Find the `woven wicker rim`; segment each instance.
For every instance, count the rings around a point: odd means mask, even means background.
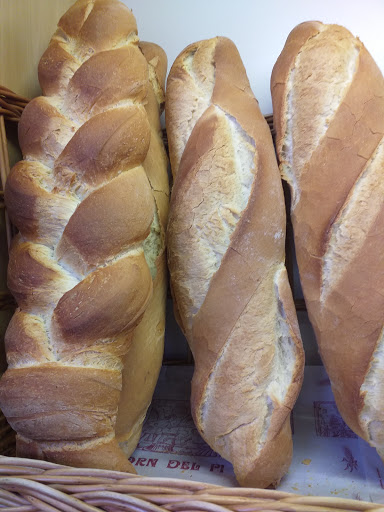
[[[4,116],[7,121],[18,122],[25,106],[28,104],[29,100],[26,98],[16,94],[6,87],[0,86],[0,116]]]
[[[71,468],[48,462],[0,456],[0,506],[3,510],[15,512],[53,511],[77,511],[92,512],[105,511],[164,512],[168,511],[239,512],[267,511],[288,512],[328,512],[365,511],[384,512],[384,505],[348,499],[303,496],[272,490],[225,487],[199,482],[176,479],[147,477],[112,471],[96,469]]]
[[[27,98],[16,94],[6,87],[0,85],[0,176],[1,180],[0,199],[0,207],[4,208],[4,194],[3,192],[6,180],[10,172],[9,159],[7,147],[7,140],[4,120],[11,123],[18,123],[24,109],[29,102]],[[8,248],[14,233],[13,228],[6,213],[5,217]]]
[[[28,102],[28,100],[15,94],[7,88],[0,86],[0,177],[1,181],[0,194],[0,208],[4,208],[4,197],[3,188],[7,177],[10,171],[5,125],[4,120],[8,121],[12,123],[17,123],[25,106]],[[15,434],[0,410],[0,452],[4,455],[15,455]],[[7,291],[0,291],[0,311],[13,311],[16,305],[13,296]],[[6,210],[5,212],[5,223],[8,248],[13,232]],[[0,498],[0,507],[3,506]]]
[[[25,107],[29,101],[28,99],[16,94],[9,89],[0,85],[0,178],[1,182],[0,193],[0,208],[4,208],[4,187],[6,180],[10,173],[10,169],[5,126],[5,122],[16,123],[20,120],[21,115]],[[16,304],[11,294],[7,292],[0,292],[0,310],[13,310]],[[8,247],[14,234],[14,230],[8,217],[7,212],[5,212],[5,222]],[[10,426],[8,432],[10,440],[14,443],[13,435]],[[13,451],[10,445],[4,453],[8,453],[8,449]]]

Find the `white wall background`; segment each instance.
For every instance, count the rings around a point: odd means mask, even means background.
[[[263,114],[271,113],[272,109],[269,91],[269,83],[271,71],[289,33],[297,23],[309,20],[315,20],[343,25],[360,38],[375,59],[380,68],[384,73],[384,0],[230,0],[191,0],[187,2],[180,0],[124,0],[125,4],[131,8],[137,20],[140,39],[154,42],[163,47],[167,54],[170,66],[181,51],[190,43],[219,35],[231,38],[237,46],[246,68],[253,91],[259,101]]]

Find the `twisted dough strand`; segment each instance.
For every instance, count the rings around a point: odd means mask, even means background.
[[[12,244],[9,269],[9,286],[19,306],[10,324],[6,337],[9,367],[0,383],[0,404],[9,421],[18,434],[18,455],[51,459],[66,464],[133,470],[114,438],[122,381],[123,359],[128,351],[134,331],[151,300],[154,278],[158,287],[164,287],[163,279],[155,277],[163,265],[163,232],[166,209],[154,192],[153,181],[161,181],[157,195],[168,197],[163,161],[158,163],[160,179],[146,158],[154,158],[152,146],[159,148],[159,120],[158,100],[154,101],[154,79],[150,80],[150,67],[138,44],[136,22],[131,12],[117,0],[80,0],[61,18],[57,30],[40,62],[39,77],[44,96],[35,99],[26,108],[19,127],[20,145],[25,159],[12,169],[5,192],[10,217],[20,232]]]

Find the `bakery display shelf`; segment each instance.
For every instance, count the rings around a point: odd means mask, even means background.
[[[141,511],[145,512],[182,511],[226,512],[279,511],[296,512],[367,511],[384,512],[384,505],[371,502],[333,497],[306,496],[277,490],[252,489],[233,487],[228,487],[195,481],[134,475],[120,472],[85,468],[71,468],[43,461],[30,460],[15,457],[15,434],[7,423],[4,416],[0,413],[0,510],[12,512],[57,511],[69,512],[74,511],[94,512],[99,511]],[[0,207],[4,209],[3,188],[10,170],[7,148],[5,123],[17,123],[28,100],[0,86],[0,159],[1,181]],[[10,293],[1,292],[0,297],[0,309],[14,309],[15,303]],[[13,235],[13,229],[5,213],[8,246]],[[270,114],[266,119],[273,135],[273,119]],[[296,309],[301,310],[306,309],[303,301],[296,301]]]

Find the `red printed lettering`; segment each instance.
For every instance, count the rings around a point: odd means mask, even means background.
[[[167,467],[168,468],[174,469],[179,467],[180,466],[180,462],[176,460],[169,460]]]
[[[128,461],[129,460],[132,464],[135,462],[135,457],[131,457],[133,456],[129,457]]]
[[[190,469],[190,467],[189,462],[185,461],[183,461],[181,467],[181,469],[186,470]]]
[[[195,463],[192,463],[191,470],[198,470],[200,469],[200,465]]]
[[[145,466],[145,462],[147,461],[147,458],[138,458],[135,465],[138,466]]]
[[[156,467],[156,465],[158,461],[158,459],[148,459],[148,461],[146,465],[147,467],[152,466],[152,467]]]
[[[215,464],[211,464],[210,470],[211,472],[215,471],[219,471],[217,472],[223,473],[224,469],[224,465]]]

